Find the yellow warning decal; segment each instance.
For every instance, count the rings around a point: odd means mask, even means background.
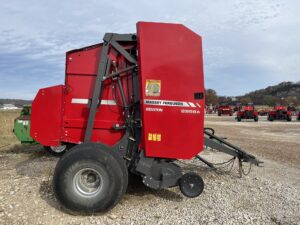
[[[161,140],[161,134],[157,134],[157,138],[156,136],[158,142],[162,141]]]
[[[159,133],[148,133],[148,141],[162,142],[161,141],[161,134]]]
[[[160,96],[161,88],[161,80],[146,80],[146,91],[145,89],[146,93],[145,92],[146,96]]]

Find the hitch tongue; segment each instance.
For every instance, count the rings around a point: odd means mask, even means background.
[[[242,168],[242,162],[246,162],[250,163],[250,166],[249,173],[251,168],[251,164],[253,164],[260,167],[263,162],[259,160],[254,156],[244,151],[240,148],[230,143],[223,138],[216,136],[214,130],[210,128],[205,128],[204,131],[204,146],[205,146],[232,156],[239,159],[239,166],[241,170]],[[212,168],[215,168],[213,163],[211,163],[199,156],[194,156],[203,162],[207,165]],[[244,175],[248,175],[247,174],[243,172]]]

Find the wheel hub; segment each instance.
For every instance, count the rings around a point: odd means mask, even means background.
[[[102,185],[102,178],[101,174],[97,171],[91,168],[86,168],[78,171],[75,175],[73,181],[74,188],[77,193],[83,196],[88,197],[92,197],[98,194],[98,193],[101,189]]]
[[[65,151],[66,147],[66,145],[61,145],[59,146],[50,146],[51,150],[56,153],[60,153],[64,151]]]

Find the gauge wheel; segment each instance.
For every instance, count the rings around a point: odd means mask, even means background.
[[[181,191],[184,196],[191,198],[197,197],[198,196],[203,192],[204,188],[204,182],[202,178],[197,174],[192,172],[190,172],[185,174],[180,178],[179,182],[179,186]]]

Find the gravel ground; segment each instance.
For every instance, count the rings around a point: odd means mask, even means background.
[[[89,216],[78,216],[70,215],[62,210],[54,197],[51,182],[53,170],[58,159],[49,155],[38,146],[22,146],[18,145],[0,149],[0,225],[25,224],[109,224],[279,224],[300,224],[300,162],[299,158],[300,148],[300,122],[268,122],[263,119],[257,123],[251,122],[235,122],[233,117],[226,117],[206,116],[206,126],[213,127],[222,136],[226,136],[231,141],[257,156],[264,161],[264,167],[260,168],[254,167],[248,176],[239,178],[236,163],[230,173],[226,172],[228,168],[220,169],[218,173],[211,170],[199,162],[193,160],[189,161],[179,162],[186,172],[192,170],[202,175],[205,182],[205,190],[198,198],[190,199],[183,197],[178,188],[156,191],[147,188],[137,180],[132,180],[125,195],[119,204],[108,213]],[[206,150],[202,153],[205,158],[218,162],[230,158],[220,153],[214,153]]]

